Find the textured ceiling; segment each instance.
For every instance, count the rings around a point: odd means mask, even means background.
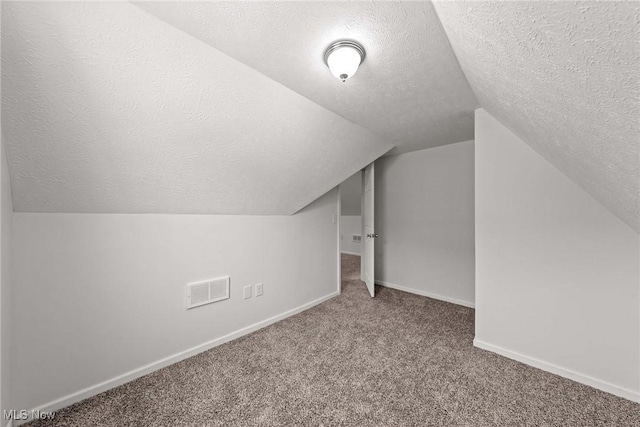
[[[54,212],[136,212],[286,214],[298,210],[395,145],[394,154],[473,138],[473,112],[478,103],[630,225],[639,231],[639,50],[640,4],[632,2],[437,2],[436,11],[430,2],[366,2],[230,2],[58,3],[2,2],[2,130],[8,154],[16,210]],[[358,74],[344,84],[332,77],[321,59],[326,46],[338,38],[355,38],[367,48],[367,57]]]
[[[265,214],[292,214],[393,147],[390,143],[175,28],[130,3],[43,3],[2,1],[2,126],[9,162],[16,211],[69,212]]]
[[[543,156],[636,230],[640,232],[640,124],[640,2],[493,2],[436,2],[436,9],[471,87],[483,107],[527,142]]]
[[[478,105],[466,81],[431,3],[427,2],[295,2],[139,2],[140,7],[332,111],[374,132],[398,147],[390,153],[404,152],[473,139],[473,111]],[[356,39],[366,48],[367,56],[358,73],[345,84],[334,78],[323,63],[323,52],[331,42],[343,38]]]

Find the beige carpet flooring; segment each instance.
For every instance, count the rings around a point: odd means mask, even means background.
[[[640,426],[640,405],[473,347],[474,313],[472,309],[384,288],[376,288],[376,299],[371,299],[359,279],[359,257],[343,255],[343,291],[341,295],[321,305],[252,334],[231,342],[59,411],[54,422],[34,422],[32,426],[288,426],[346,425],[356,426]]]

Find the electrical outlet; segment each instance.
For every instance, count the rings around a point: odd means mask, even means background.
[[[263,294],[263,284],[261,283],[259,283],[255,285],[255,293],[256,297],[264,295]]]
[[[252,286],[250,285],[248,285],[243,288],[243,297],[244,299],[248,299],[251,298],[252,294]]]

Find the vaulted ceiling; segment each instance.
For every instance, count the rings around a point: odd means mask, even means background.
[[[473,111],[478,105],[460,68],[431,2],[374,2],[370,1],[340,2],[331,1],[319,2],[294,1],[288,2],[161,2],[136,2],[139,7],[234,58],[324,107],[376,133],[397,147],[390,154],[405,152],[473,139]],[[337,39],[355,39],[366,48],[366,58],[356,77],[343,84],[329,74],[322,58],[327,47]]]
[[[574,2],[556,1],[508,2],[488,1],[444,2],[435,3],[437,11],[466,76],[481,105],[539,153],[637,231],[640,226],[640,2]]]
[[[292,214],[392,148],[391,143],[297,93],[129,3],[41,2],[2,2],[2,130],[7,150],[15,207],[17,211],[58,212],[266,214]]]
[[[639,230],[638,83],[638,7],[635,3],[497,2],[436,2],[334,2],[55,2],[2,2],[2,133],[8,156],[16,210],[51,212],[122,212],[265,214],[291,214],[391,149],[391,154],[473,139],[473,110],[482,106],[634,228]],[[366,47],[367,56],[356,76],[344,83],[331,76],[321,58],[327,46],[338,38],[356,39]]]

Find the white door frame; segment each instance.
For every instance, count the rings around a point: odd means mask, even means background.
[[[341,243],[342,245],[341,236],[341,187],[339,184],[337,194],[337,208],[336,212],[337,222],[337,291],[338,295],[341,294],[342,273],[341,268]]]

